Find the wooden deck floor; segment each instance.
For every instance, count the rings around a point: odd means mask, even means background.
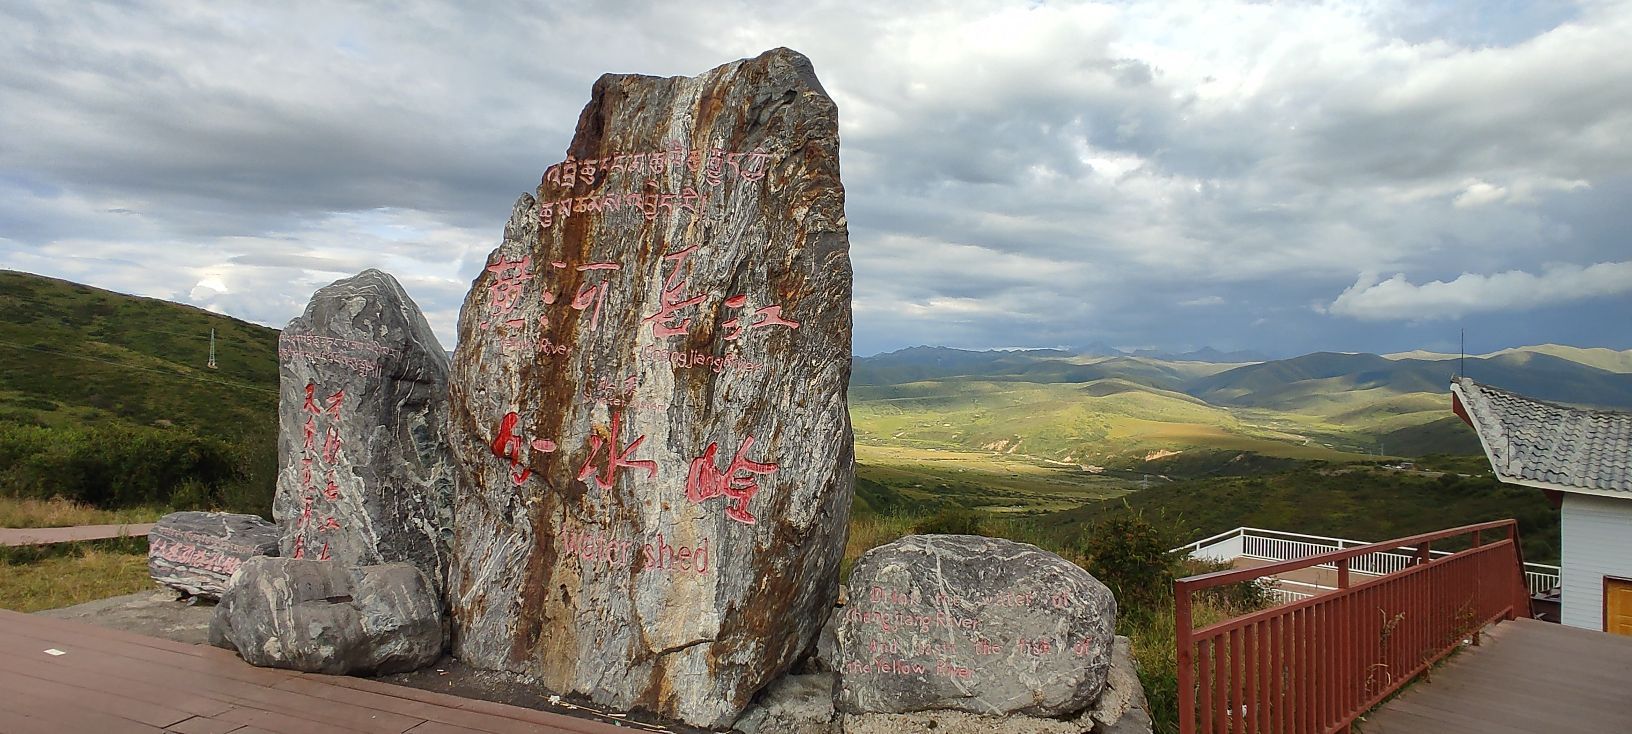
[[[1632,639],[1525,619],[1496,624],[1480,647],[1468,647],[1433,672],[1430,680],[1419,682],[1369,716],[1356,728],[1365,734],[1424,734],[1589,733],[1632,732]]]
[[[72,622],[0,610],[0,731],[9,734],[110,734],[171,732],[175,734],[339,734],[347,732],[438,734],[481,732],[489,734],[629,734],[637,729],[348,677],[316,675],[252,667],[223,649],[185,644]]]
[[[67,542],[108,539],[131,536],[146,536],[154,523],[124,524],[95,525],[55,528],[0,528],[0,546],[40,545]]]

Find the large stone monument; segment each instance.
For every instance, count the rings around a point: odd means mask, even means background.
[[[460,471],[452,588],[456,656],[475,666],[526,673],[551,690],[710,727],[727,726],[761,688],[809,648],[832,606],[853,486],[852,436],[845,404],[851,346],[851,272],[839,166],[836,110],[803,55],[779,49],[687,79],[608,74],[596,82],[564,161],[548,167],[535,195],[522,196],[462,308],[450,396],[450,440]]]
[[[273,511],[282,532],[281,555],[293,559],[333,560],[347,567],[406,561],[423,570],[439,594],[445,587],[452,533],[453,473],[444,437],[448,358],[418,308],[391,275],[371,268],[316,291],[303,315],[290,322],[280,335],[279,472]]]

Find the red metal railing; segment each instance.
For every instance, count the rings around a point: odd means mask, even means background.
[[[1179,717],[1181,734],[1329,733],[1347,731],[1352,721],[1470,638],[1476,643],[1479,629],[1500,620],[1531,616],[1515,521],[1505,520],[1455,528],[1246,569],[1217,572],[1175,580]],[[1192,630],[1192,593],[1202,590],[1319,565],[1335,565],[1339,589],[1321,595]],[[1350,585],[1349,565],[1354,557],[1413,546],[1415,563],[1399,571]],[[1432,557],[1432,542],[1468,535],[1472,547],[1447,556]],[[1492,543],[1482,541],[1499,530],[1505,537]]]

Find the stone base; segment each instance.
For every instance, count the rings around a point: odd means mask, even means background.
[[[339,675],[370,675],[410,671],[435,662],[445,649],[448,629],[437,595],[428,577],[412,564],[400,563],[348,568],[332,562],[263,557],[249,559],[233,577],[210,623],[210,643],[235,651],[251,665]]]
[[[743,714],[733,726],[733,731],[743,734],[840,734],[841,729],[834,705],[834,698],[838,682],[836,672],[818,672],[804,675],[786,675],[774,681]]]
[[[1150,734],[1153,726],[1148,703],[1138,676],[1131,649],[1131,639],[1118,635],[1114,641],[1112,661],[1105,688],[1092,708],[1079,717],[1077,721],[1092,721],[1092,734]]]
[[[750,734],[1151,734],[1153,725],[1131,653],[1131,642],[1127,637],[1116,636],[1105,689],[1091,707],[1066,719],[1053,719],[1020,715],[990,716],[948,710],[893,714],[837,714],[833,705],[838,674],[829,672],[782,676],[770,685],[736,722],[731,731]]]

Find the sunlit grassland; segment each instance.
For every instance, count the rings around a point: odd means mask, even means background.
[[[1085,472],[1078,466],[1052,466],[1033,460],[994,453],[893,446],[876,446],[857,443],[858,477],[891,487],[906,496],[930,506],[948,502],[993,513],[1034,513],[1074,508],[1085,503],[1116,497],[1128,491],[1128,481]]]
[[[878,387],[863,387],[853,391],[851,404],[858,444],[876,447],[931,448],[985,451],[1038,461],[1132,469],[1156,455],[1198,449],[1244,451],[1280,458],[1342,462],[1366,459],[1374,440],[1352,435],[1367,426],[1344,425],[1344,418],[1216,407],[1186,395],[1111,379],[1082,384],[964,381],[930,381]],[[1391,419],[1405,425],[1443,415],[1421,412],[1424,402],[1415,400],[1377,407],[1371,425],[1384,428]],[[1334,410],[1351,414],[1367,409],[1364,399],[1329,406]]]
[[[45,499],[19,498],[0,495],[0,528],[37,528],[68,527],[81,525],[126,524],[154,522],[167,511],[161,508],[138,507],[113,510],[98,509],[88,505],[60,498]]]
[[[147,546],[145,537],[34,547],[0,548],[0,608],[27,613],[73,605],[154,588],[147,566]]]

